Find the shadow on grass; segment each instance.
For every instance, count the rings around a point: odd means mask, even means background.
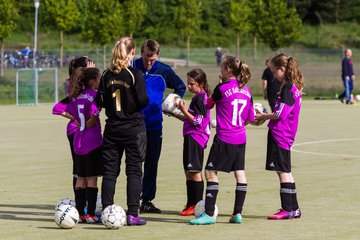
[[[0,204],[0,219],[8,220],[23,221],[34,221],[47,222],[51,222],[53,221],[52,216],[54,215],[53,212],[45,212],[35,211],[38,210],[54,210],[54,206],[52,205],[35,205],[37,204],[30,205],[8,204]],[[17,209],[21,208],[26,210],[22,211]],[[29,211],[28,209],[34,209],[34,211]],[[16,209],[18,210],[11,210],[13,209],[17,208]],[[7,208],[3,210],[1,208]],[[40,218],[43,217],[45,218]]]

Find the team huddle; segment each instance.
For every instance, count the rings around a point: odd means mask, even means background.
[[[187,202],[180,215],[185,216],[195,215],[195,219],[189,221],[191,225],[215,224],[217,215],[216,201],[219,189],[218,171],[225,172],[233,172],[236,181],[234,207],[229,223],[242,223],[242,212],[247,190],[247,182],[245,171],[246,127],[247,123],[262,122],[269,119],[266,165],[266,170],[276,171],[280,181],[281,209],[267,218],[274,220],[300,218],[301,212],[298,204],[294,177],[291,172],[291,161],[290,150],[296,136],[304,84],[303,77],[295,58],[284,54],[280,54],[272,58],[269,65],[272,72],[281,85],[276,104],[272,113],[255,112],[251,90],[246,86],[251,76],[249,66],[235,56],[227,55],[221,58],[219,80],[213,91],[210,90],[206,74],[202,69],[194,69],[188,72],[186,85],[176,74],[171,67],[157,60],[160,52],[160,45],[154,40],[145,40],[141,47],[141,57],[133,61],[135,54],[135,41],[129,37],[122,37],[113,47],[110,67],[101,74],[88,57],[75,58],[69,65],[68,97],[56,104],[53,109],[53,113],[71,119],[66,129],[73,160],[73,187],[75,196],[76,208],[79,214],[79,222],[95,223],[101,221],[100,216],[95,213],[98,190],[97,179],[102,176],[101,192],[102,210],[113,205],[117,178],[120,173],[121,159],[125,150],[127,207],[126,225],[143,225],[147,222],[138,213],[161,213],[160,209],[153,204],[156,194],[156,181],[162,142],[162,123],[163,119],[162,102],[166,88],[173,89],[178,98],[174,98],[174,105],[182,112],[176,116],[183,122],[183,166],[186,178]],[[215,106],[216,112],[216,131],[206,163],[204,164],[204,152],[210,137],[210,112]],[[104,109],[106,117],[103,135],[101,131],[99,114]],[[194,94],[189,105],[182,99],[186,90]],[[201,213],[196,215],[196,207],[198,202],[205,202]],[[205,185],[202,172],[205,164]]]

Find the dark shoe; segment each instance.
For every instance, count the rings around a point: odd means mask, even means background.
[[[344,101],[344,98],[339,98],[340,101],[343,105]]]
[[[132,215],[128,215],[127,218],[127,224],[128,226],[137,225],[144,225],[148,222],[147,221],[143,219],[139,216],[136,217]]]
[[[140,212],[143,213],[161,213],[161,210],[159,208],[155,207],[155,205],[151,202],[149,201],[145,202],[143,201],[140,207]]]
[[[351,101],[347,101],[346,104],[351,105],[354,103]]]

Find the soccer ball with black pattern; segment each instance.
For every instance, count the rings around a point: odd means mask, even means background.
[[[65,205],[70,205],[74,207],[76,207],[76,205],[75,201],[67,197],[65,198],[64,198],[58,201],[55,206],[55,210],[57,210],[60,206]]]
[[[125,225],[126,221],[126,214],[123,208],[117,205],[110,205],[104,209],[101,215],[101,218],[102,222],[106,228],[111,229],[117,229]]]
[[[76,208],[70,205],[63,205],[65,204],[61,205],[55,210],[54,219],[57,225],[61,228],[67,229],[72,228],[79,222],[79,214]]]

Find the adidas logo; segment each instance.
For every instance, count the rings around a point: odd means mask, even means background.
[[[207,197],[213,198],[213,195],[211,193],[207,193],[209,194],[206,194],[206,198]]]
[[[268,165],[271,167],[275,167],[274,163],[272,162]]]
[[[211,162],[206,166],[210,167],[214,167],[212,162]]]
[[[191,163],[190,162],[187,166],[188,168],[192,168],[193,167]]]

